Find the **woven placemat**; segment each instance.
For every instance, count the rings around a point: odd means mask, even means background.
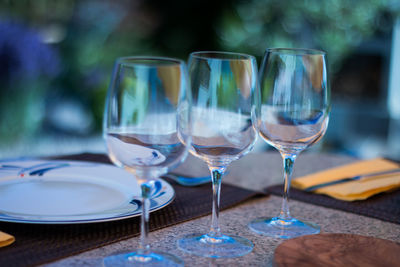
[[[298,200],[304,202],[335,209],[375,218],[385,221],[400,224],[400,190],[378,194],[367,199],[366,200],[349,202],[335,199],[325,195],[310,193],[292,188],[294,189],[290,189],[290,199]],[[281,196],[283,192],[283,185],[282,184],[269,187],[265,190],[267,193]]]
[[[16,240],[12,245],[0,249],[0,266],[32,266],[49,262],[112,243],[139,235],[140,217],[101,223],[60,225],[39,225],[0,222],[0,229],[15,236]],[[151,213],[150,220],[150,231],[159,229],[206,215],[211,213],[211,206],[212,194],[210,184],[194,187],[183,187],[169,180],[175,190],[176,196],[173,202],[165,208]],[[221,209],[229,208],[259,194],[256,192],[225,184],[222,186],[221,203]],[[99,154],[81,154],[60,157],[56,159],[73,160],[80,160],[106,163],[110,163],[107,156]]]

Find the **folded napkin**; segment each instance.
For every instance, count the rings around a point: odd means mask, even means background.
[[[13,236],[6,233],[0,231],[0,247],[8,246],[8,245],[12,244],[15,240],[15,238]]]
[[[384,175],[367,178],[363,180],[354,181],[328,186],[313,191],[314,193],[325,194],[337,199],[348,201],[361,200],[366,199],[376,194],[400,188],[400,173],[395,173],[397,174]],[[315,185],[340,179],[365,174],[389,170],[399,168],[399,165],[389,160],[379,158],[374,159],[358,161],[357,162],[315,173],[292,180],[292,186],[298,189],[304,189]]]

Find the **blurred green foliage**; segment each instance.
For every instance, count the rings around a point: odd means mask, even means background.
[[[284,46],[289,47],[311,47],[326,50],[335,69],[339,68],[342,60],[364,40],[377,33],[391,31],[393,17],[399,15],[400,5],[397,0],[308,0],[304,1],[292,0],[257,0],[243,1],[237,0],[205,1],[119,0],[114,1],[98,0],[75,1],[67,0],[0,0],[0,22],[17,21],[36,34],[43,44],[57,52],[60,68],[57,76],[48,76],[38,73],[34,78],[27,80],[21,78],[18,82],[7,82],[0,76],[1,89],[0,94],[0,137],[3,142],[17,141],[30,135],[45,134],[53,127],[47,119],[64,99],[71,99],[86,109],[92,119],[91,127],[78,134],[91,135],[101,131],[104,102],[114,60],[118,57],[132,55],[162,55],[186,59],[189,52],[196,50],[227,50],[253,54],[260,58],[266,47]],[[25,64],[26,57],[16,57],[18,64]],[[24,47],[26,42],[21,39],[19,46]],[[29,76],[29,73],[20,73],[19,76]],[[4,47],[0,42],[0,56]]]
[[[303,1],[293,0],[252,0],[248,1],[238,1],[235,7],[236,13],[225,13],[220,30],[221,42],[225,49],[247,51],[260,57],[267,47],[293,47],[316,48],[327,51],[332,66],[337,70],[343,59],[364,41],[379,32],[390,32],[394,18],[400,14],[400,3],[396,0],[307,0]]]

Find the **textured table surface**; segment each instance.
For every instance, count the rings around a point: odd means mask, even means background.
[[[255,244],[254,251],[242,257],[230,259],[209,259],[187,254],[179,250],[176,245],[176,240],[186,234],[196,232],[207,233],[210,221],[210,215],[150,233],[150,240],[154,249],[170,252],[182,258],[187,266],[271,266],[275,249],[283,240],[270,238],[258,235],[249,230],[247,226],[248,222],[260,216],[276,216],[279,211],[282,198],[274,196],[253,199],[220,213],[220,225],[223,233],[239,235],[249,239]],[[290,201],[291,212],[294,217],[305,220],[312,221],[320,225],[323,232],[332,233],[349,233],[377,237],[400,242],[400,225],[336,210],[317,206],[297,201]],[[265,153],[252,153],[233,163],[228,167],[229,173],[224,178],[224,182],[255,190],[260,190],[270,185],[282,182],[282,164],[280,156],[277,152],[267,152]],[[139,238],[137,237],[86,252],[44,265],[49,267],[86,266],[102,266],[102,257],[119,252],[128,251],[138,246]],[[353,158],[338,155],[326,154],[302,153],[297,160],[294,172],[294,178],[320,170],[354,161]],[[199,174],[208,174],[206,165],[196,158],[189,157],[187,161],[176,170],[180,172],[195,172]]]

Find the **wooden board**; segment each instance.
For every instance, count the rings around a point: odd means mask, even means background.
[[[303,236],[285,241],[278,246],[274,254],[274,266],[284,267],[285,266],[294,266],[298,267],[305,266],[361,266],[365,267],[374,266],[400,266],[400,244],[392,241],[376,238],[350,234],[332,234],[327,233],[323,234]]]

